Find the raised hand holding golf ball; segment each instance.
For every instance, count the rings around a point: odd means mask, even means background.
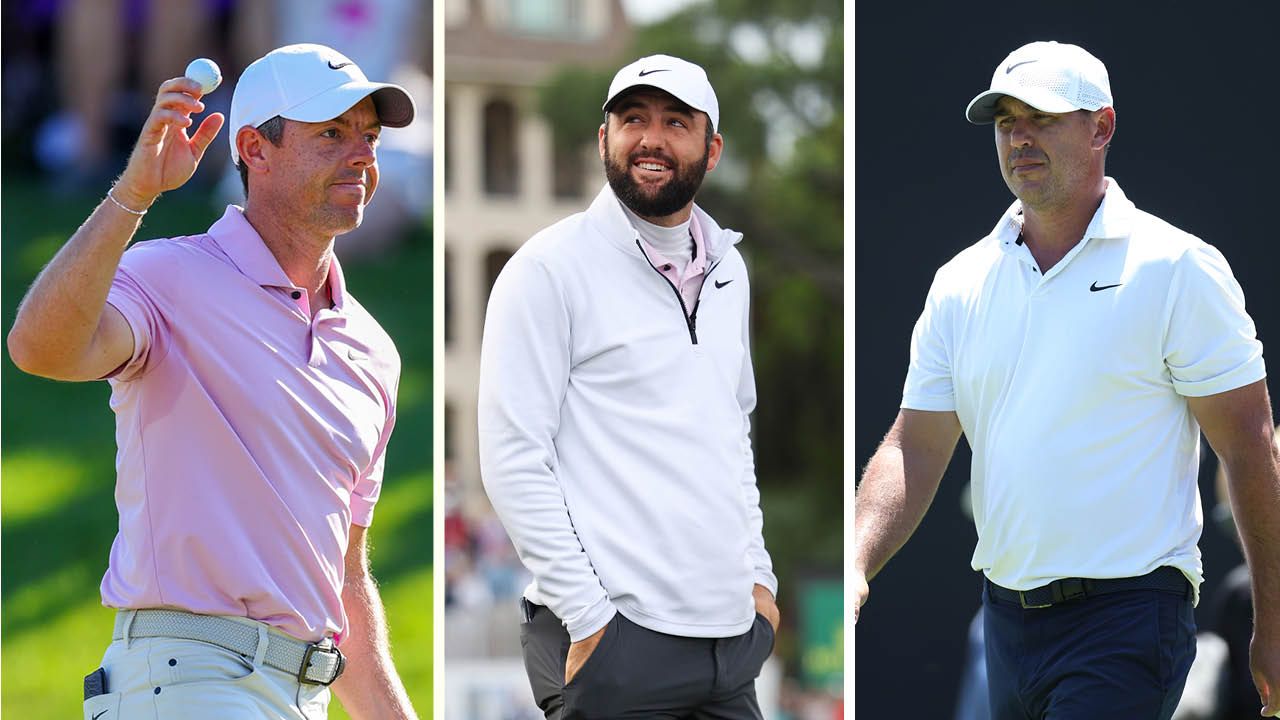
[[[184,73],[186,77],[195,81],[200,84],[202,94],[208,95],[219,86],[222,80],[222,74],[216,63],[206,58],[197,58],[188,65]]]

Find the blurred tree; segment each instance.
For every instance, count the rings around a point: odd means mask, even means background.
[[[842,4],[837,0],[715,0],[687,8],[659,23],[638,28],[634,42],[618,63],[661,52],[681,57],[704,66],[716,89],[721,111],[720,129],[725,138],[725,160],[709,178],[697,200],[719,221],[746,234],[740,248],[752,267],[753,353],[759,397],[754,430],[757,472],[766,510],[765,536],[781,578],[784,613],[788,583],[806,570],[840,569],[843,546],[843,65]],[[572,148],[594,140],[603,115],[595,113],[612,77],[613,68],[598,72],[570,67],[554,77],[542,93],[540,108],[554,129],[556,142]]]

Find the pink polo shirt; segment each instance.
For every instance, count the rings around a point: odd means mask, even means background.
[[[105,606],[124,608],[174,606],[194,612],[250,617],[309,641],[344,631],[346,620],[340,599],[350,524],[369,526],[380,490],[386,443],[393,427],[400,360],[390,337],[346,290],[338,260],[331,262],[328,282],[334,308],[310,314],[307,291],[292,284],[239,208],[231,205],[206,234],[138,243],[125,253],[107,299],[129,322],[135,338],[134,356],[110,377],[118,447],[116,503],[121,519],[101,588]]]
[[[692,313],[695,308],[705,276],[706,266],[705,246],[701,229],[695,217],[689,224],[690,232],[693,239],[693,254],[682,275],[676,268],[676,265],[641,236],[640,241],[645,254],[662,275],[668,279],[681,295],[687,313]]]

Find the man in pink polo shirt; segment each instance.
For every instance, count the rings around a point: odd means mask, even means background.
[[[382,604],[368,570],[365,537],[379,495],[386,444],[394,423],[400,361],[391,339],[347,290],[333,249],[335,236],[356,228],[377,185],[376,147],[381,127],[407,126],[415,114],[412,100],[400,86],[369,82],[351,60],[324,46],[294,45],[275,50],[249,66],[236,84],[231,110],[230,150],[247,188],[245,208],[232,206],[205,234],[144,242],[125,252],[145,213],[161,193],[185,184],[225,120],[211,113],[189,137],[190,115],[204,110],[198,83],[183,77],[164,82],[125,170],[105,198],[38,277],[20,307],[7,341],[13,362],[29,373],[62,380],[108,379],[117,420],[119,529],[101,587],[104,605],[120,609],[102,667],[85,678],[85,718],[325,718],[331,682],[353,718],[402,718],[415,716],[390,658]]]

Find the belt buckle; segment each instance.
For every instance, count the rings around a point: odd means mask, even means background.
[[[346,659],[342,652],[336,647],[318,643],[307,645],[298,675],[299,682],[305,684],[329,686],[341,676],[345,669]],[[332,675],[327,681],[311,679],[307,674],[311,666],[311,659],[313,655],[318,653],[323,654],[332,654],[336,656],[336,667]]]
[[[1021,606],[1024,609],[1040,609],[1052,607],[1053,603],[1052,601],[1042,604],[1029,604],[1027,600],[1027,591],[1018,591],[1018,595]]]

